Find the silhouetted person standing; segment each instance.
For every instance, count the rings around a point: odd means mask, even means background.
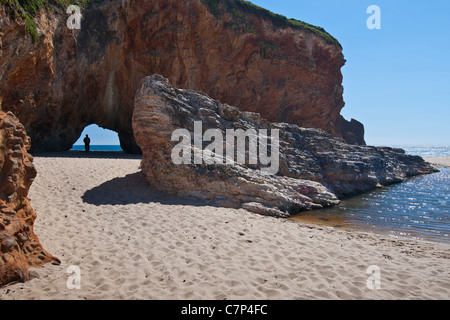
[[[86,134],[86,136],[83,141],[84,141],[85,147],[86,152],[89,152],[90,150],[90,137],[89,139],[88,134]]]

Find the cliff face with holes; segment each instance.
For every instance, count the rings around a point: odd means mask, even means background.
[[[211,7],[207,1],[195,0],[190,1],[168,0],[142,1],[125,0],[121,1],[104,1],[93,5],[83,12],[82,29],[71,31],[66,26],[67,15],[60,10],[58,14],[42,10],[37,17],[39,39],[35,43],[26,35],[24,23],[12,21],[1,6],[0,11],[0,89],[0,103],[4,111],[12,111],[21,120],[31,137],[33,151],[66,150],[77,140],[85,126],[93,123],[118,132],[122,147],[129,152],[140,151],[134,140],[131,124],[134,96],[144,76],[155,73],[163,75],[179,88],[199,90],[222,102],[237,106],[243,110],[257,112],[270,121],[294,123],[304,127],[320,128],[334,136],[341,137],[352,143],[364,144],[364,129],[358,121],[345,121],[339,112],[344,107],[341,68],[345,62],[340,45],[309,29],[278,25],[275,19],[235,7],[235,0],[218,1],[218,7]]]
[[[36,218],[36,214],[30,205],[30,201],[27,197],[29,189],[36,175],[36,171],[33,165],[32,158],[27,152],[30,146],[30,140],[25,131],[23,126],[11,112],[7,114],[0,111],[0,286],[15,281],[24,281],[29,279],[28,268],[37,267],[51,261],[59,262],[59,260],[51,255],[42,247],[33,231],[33,225]]]

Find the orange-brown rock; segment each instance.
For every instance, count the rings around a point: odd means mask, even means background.
[[[37,267],[54,260],[58,261],[43,248],[33,230],[33,225],[37,215],[30,205],[30,201],[27,197],[30,186],[36,175],[36,171],[32,163],[32,157],[27,151],[30,146],[30,140],[25,131],[23,126],[12,113],[6,114],[0,110],[0,286],[16,281],[24,281],[29,279],[29,267]]]
[[[69,31],[66,26],[67,15],[61,11],[41,11],[37,18],[39,38],[35,44],[25,33],[24,23],[12,21],[0,6],[1,49],[0,64],[0,101],[4,110],[13,111],[25,126],[32,140],[32,151],[66,150],[78,139],[85,126],[93,123],[118,132],[122,147],[129,152],[139,151],[134,139],[131,124],[134,95],[145,75],[156,73],[166,76],[176,87],[203,91],[214,98],[247,111],[257,112],[270,121],[295,123],[303,127],[321,128],[334,136],[343,137],[353,143],[364,144],[362,124],[347,121],[339,114],[344,105],[341,69],[345,62],[340,45],[317,32],[291,25],[280,26],[276,19],[264,14],[243,11],[237,0],[216,1],[218,6],[215,11],[202,0],[183,1],[173,0],[135,1],[126,0],[95,3],[83,13],[81,30]]]

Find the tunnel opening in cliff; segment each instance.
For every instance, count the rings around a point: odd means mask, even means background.
[[[106,129],[101,127],[96,124],[92,124],[85,127],[82,132],[78,139],[72,146],[71,150],[84,150],[84,139],[87,134],[89,136],[90,140],[91,151],[124,151],[120,146],[120,140],[117,132],[112,130]]]

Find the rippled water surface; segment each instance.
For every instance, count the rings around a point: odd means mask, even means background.
[[[404,149],[407,154],[416,155],[418,155],[426,158],[429,157],[445,157],[450,156],[450,146],[394,146],[392,147],[396,147]]]
[[[388,234],[395,237],[410,238],[443,243],[450,245],[450,169],[442,168],[440,172],[412,178],[402,183],[398,184],[344,200],[341,205],[332,208],[304,213],[292,218],[297,220],[330,226],[338,228],[355,229],[372,232]],[[441,152],[449,149],[442,149],[440,153],[427,149],[422,149],[433,156],[448,156]],[[430,155],[407,150],[407,153],[421,155],[425,157]]]

